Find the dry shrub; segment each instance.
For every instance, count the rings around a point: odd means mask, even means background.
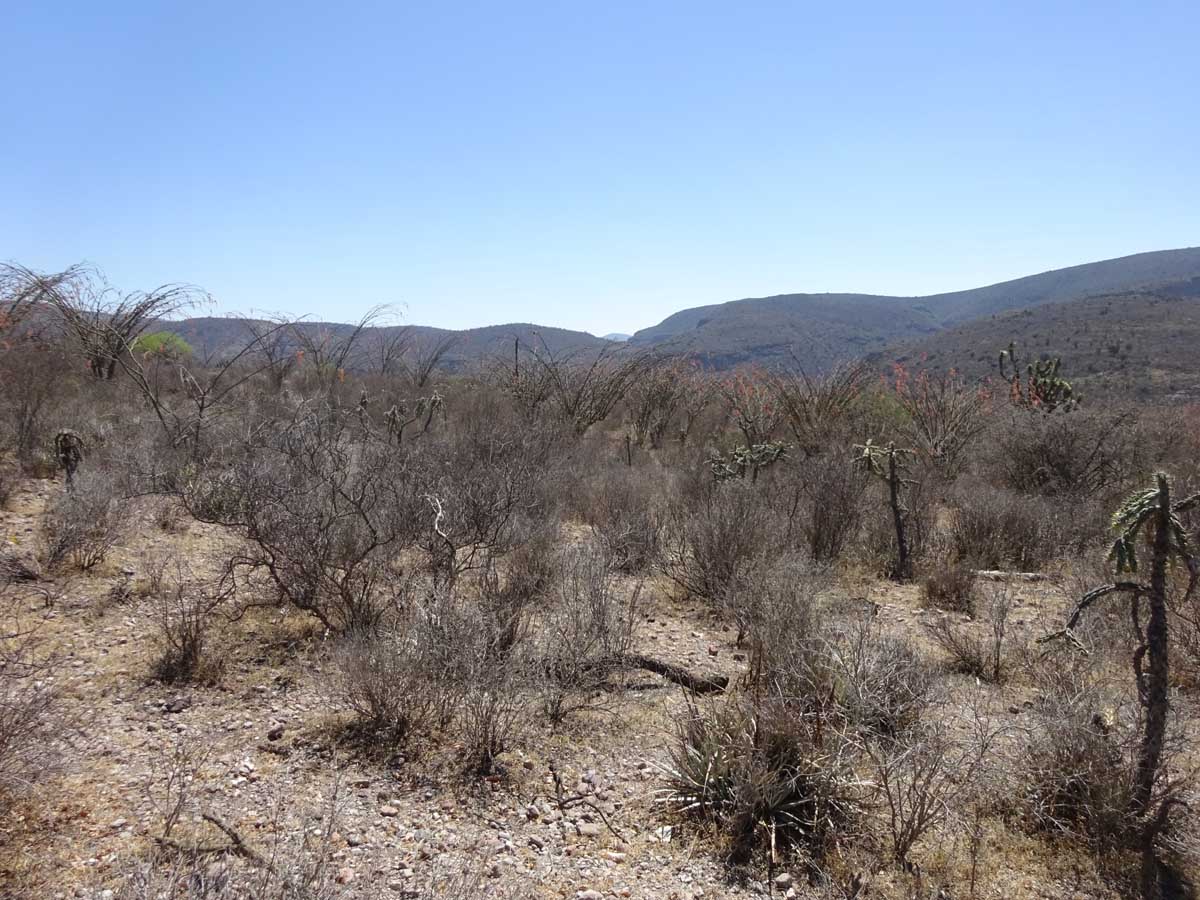
[[[1087,497],[1122,487],[1147,467],[1141,446],[1141,435],[1136,418],[1131,413],[1084,409],[1067,412],[1015,412],[1006,428],[1000,430],[995,448],[995,465],[1005,485],[1014,491],[1049,496]]]
[[[714,486],[693,505],[676,504],[671,512],[670,523],[671,536],[664,553],[664,570],[669,577],[689,594],[718,605],[724,603],[730,591],[758,557],[779,547],[783,530],[773,515],[761,486],[736,479]]]
[[[155,607],[160,655],[154,666],[153,677],[167,684],[199,679],[211,680],[219,673],[214,663],[204,657],[207,639],[215,614],[227,597],[224,591],[210,592],[206,585],[195,579],[180,559],[174,557],[151,569],[150,577]]]
[[[927,624],[928,635],[949,655],[952,668],[961,673],[971,675],[992,684],[1003,684],[1011,673],[1012,661],[1010,648],[1006,644],[1008,617],[1013,605],[1011,596],[1006,587],[1001,586],[993,590],[984,603],[985,615],[981,629],[974,627],[976,623],[957,622],[948,615],[939,616]]]
[[[44,545],[43,556],[46,567],[59,567],[68,562],[82,571],[87,571],[102,563],[121,536],[125,523],[125,502],[118,494],[112,479],[102,472],[87,470],[77,475],[71,488],[64,491],[49,504],[43,516]]]
[[[933,669],[906,640],[881,634],[870,611],[865,611],[825,644],[825,658],[832,675],[836,699],[846,719],[856,726],[874,735],[893,737],[909,731],[917,726],[930,703],[935,678]]]
[[[361,440],[348,419],[329,410],[314,410],[257,433],[256,443],[224,466],[209,465],[196,472],[184,494],[190,512],[200,520],[242,528],[249,541],[229,565],[229,576],[264,578],[272,590],[264,602],[291,606],[316,617],[327,629],[338,632],[382,627],[398,601],[396,557],[432,527],[434,520],[415,461],[381,441]]]
[[[24,630],[6,621],[4,633],[0,633],[0,811],[6,810],[11,803],[54,772],[62,746],[63,723],[59,713],[59,695],[54,686],[54,660],[42,651],[38,644],[36,632]],[[0,603],[6,615],[15,598],[0,585]]]
[[[166,533],[179,534],[187,531],[189,524],[189,518],[186,508],[174,497],[166,497],[156,503],[153,510],[153,519],[155,526]]]
[[[869,742],[867,748],[877,793],[886,811],[893,859],[910,870],[909,854],[918,841],[954,815],[966,802],[993,756],[993,749],[1006,729],[990,723],[989,716],[970,705],[956,721],[923,724],[893,738]]]
[[[961,488],[953,493],[951,502],[955,508],[951,539],[954,554],[957,559],[976,568],[989,569],[1006,569],[1012,567],[1022,571],[1038,571],[1065,551],[1059,540],[1063,526],[1058,522],[1060,505],[1042,498],[977,484]]]
[[[50,446],[53,436],[53,420],[61,414],[61,399],[70,380],[64,375],[64,359],[58,349],[31,343],[11,347],[0,345],[0,450],[10,450],[23,468],[35,469],[38,458]]]
[[[15,468],[0,461],[0,510],[4,509],[18,485],[18,474]]]
[[[530,682],[528,661],[512,656],[497,658],[485,644],[476,650],[466,675],[467,681],[458,717],[458,731],[463,744],[465,765],[468,771],[484,777],[498,771],[499,758],[522,733],[529,719],[527,696]]]
[[[1133,816],[1135,732],[1119,713],[1120,700],[1102,686],[1086,661],[1058,654],[1044,673],[1040,703],[1028,752],[1026,809],[1034,826],[1042,831],[1074,837],[1102,852],[1128,845],[1137,819]]]
[[[800,665],[819,636],[817,596],[828,584],[829,576],[823,567],[814,564],[797,554],[758,556],[744,567],[722,600],[722,610],[737,623],[739,645],[746,643],[750,646],[754,671],[778,672]]]
[[[948,611],[963,613],[973,617],[976,612],[976,603],[975,592],[977,577],[974,569],[959,563],[946,563],[935,567],[921,581],[921,603],[926,606]]]
[[[349,631],[340,640],[334,651],[335,674],[334,693],[341,705],[355,714],[357,735],[376,746],[402,745],[410,736],[449,723],[457,709],[463,693],[462,670],[464,662],[458,650],[471,625],[456,602],[446,595],[434,595],[424,602],[412,603],[409,615],[392,627]]]
[[[869,482],[866,474],[852,466],[842,454],[830,453],[805,462],[799,474],[798,498],[800,509],[798,526],[800,535],[813,559],[825,562],[837,560],[856,535],[863,519],[863,497]]]
[[[627,573],[643,572],[656,565],[659,559],[663,520],[660,508],[660,488],[665,472],[625,468],[607,470],[587,483],[582,500],[581,519],[591,527],[616,569]]]
[[[571,711],[585,707],[592,701],[611,673],[622,667],[621,657],[631,649],[640,615],[641,584],[629,589],[619,583],[602,549],[585,545],[569,547],[562,553],[547,608],[542,615],[538,629],[539,682],[544,710],[552,721],[559,722]]]

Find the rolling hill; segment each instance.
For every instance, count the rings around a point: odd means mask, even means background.
[[[927,357],[933,366],[955,366],[974,374],[985,374],[999,349],[1015,338],[1028,353],[1061,353],[1071,372],[1084,378],[1120,376],[1153,387],[1156,393],[1193,389],[1187,372],[1200,369],[1184,348],[1200,345],[1200,327],[1193,323],[1193,309],[1200,299],[1200,247],[1146,253],[1066,268],[975,289],[922,297],[883,296],[860,294],[788,294],[685,309],[638,333],[619,346],[695,356],[712,369],[726,369],[745,364],[776,365],[797,359],[813,373],[845,360],[866,357],[886,365],[891,360]],[[407,325],[411,340],[426,347],[450,338],[454,342],[442,360],[445,368],[458,372],[495,353],[509,354],[514,338],[531,345],[543,341],[554,353],[614,346],[612,341],[583,332],[519,323],[456,331]],[[248,335],[244,320],[207,316],[163,324],[204,356],[217,357],[243,345]],[[352,325],[304,322],[301,328],[346,333]],[[369,329],[367,343],[395,332],[394,328]],[[1109,352],[1108,345],[1132,346]]]
[[[372,341],[387,337],[403,329],[408,330],[410,343],[428,348],[444,340],[453,341],[442,359],[442,367],[451,371],[461,371],[496,353],[510,354],[514,338],[526,345],[539,346],[542,340],[551,352],[558,353],[568,350],[589,350],[607,346],[610,342],[587,333],[523,323],[514,323],[456,331],[422,326],[391,326],[366,329],[362,341],[368,349]],[[180,335],[201,357],[220,358],[244,346],[250,334],[244,319],[228,317],[198,317],[163,323],[161,329]],[[355,326],[336,323],[303,322],[297,327],[316,333],[326,329],[336,336],[349,334]]]
[[[1195,351],[1200,345],[1200,279],[1155,290],[1111,293],[980,317],[949,328],[925,339],[900,343],[870,357],[880,368],[890,368],[893,361],[934,371],[958,370],[972,380],[997,375],[999,351],[1015,341],[1020,359],[1061,357],[1064,375],[1087,397],[1102,390],[1126,396],[1200,401],[1200,362]]]
[[[1010,310],[1071,301],[1087,296],[1156,289],[1200,279],[1200,247],[1140,254],[1056,270],[975,289],[922,297],[908,297],[855,294],[794,294],[743,300],[682,310],[657,325],[637,332],[629,343],[696,355],[716,369],[745,363],[769,364],[788,360],[793,353],[806,367],[817,371],[841,360],[881,352],[894,342],[921,339],[965,321]]]

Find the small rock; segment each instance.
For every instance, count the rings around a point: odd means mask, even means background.
[[[270,741],[276,741],[283,737],[285,729],[281,724],[271,729],[267,734],[267,739]]]
[[[781,873],[775,877],[774,882],[775,886],[780,889],[786,889],[792,886],[794,882],[793,876],[789,873]]]
[[[598,837],[602,832],[601,825],[594,823],[579,823],[576,827],[579,835],[585,837]]]
[[[344,867],[339,870],[336,880],[339,884],[349,884],[354,880],[355,874],[352,868]]]
[[[382,817],[389,818],[397,817],[399,810],[395,807],[390,805],[386,805],[380,808],[379,813]]]
[[[592,889],[584,889],[576,892],[576,900],[603,900],[603,896],[599,891]]]

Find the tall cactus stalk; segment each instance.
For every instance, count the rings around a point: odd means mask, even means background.
[[[855,446],[857,464],[887,484],[889,496],[889,503],[896,535],[897,551],[897,560],[892,574],[896,581],[909,581],[912,577],[913,569],[906,525],[909,512],[903,502],[902,493],[905,486],[916,483],[905,477],[906,470],[905,457],[913,451],[897,448],[893,442],[884,447],[877,446],[869,438],[865,444]]]
[[[1196,558],[1178,514],[1200,505],[1200,494],[1175,502],[1168,475],[1157,473],[1152,486],[1129,497],[1112,518],[1118,535],[1111,550],[1119,575],[1138,573],[1138,543],[1146,540],[1151,548],[1149,581],[1124,580],[1097,587],[1081,597],[1063,631],[1042,640],[1063,636],[1070,637],[1085,611],[1102,598],[1119,595],[1129,597],[1132,623],[1138,643],[1132,661],[1139,701],[1146,713],[1134,773],[1132,812],[1144,820],[1142,888],[1144,897],[1150,900],[1159,896],[1154,842],[1166,824],[1172,799],[1169,791],[1160,790],[1169,708],[1170,659],[1168,591],[1168,573],[1172,562],[1183,562],[1190,574],[1184,600],[1190,599],[1200,577],[1200,562]],[[1142,628],[1143,607],[1148,607],[1148,620]]]
[[[1014,342],[1010,342],[1009,347],[1000,353],[999,364],[1001,377],[1009,383],[1012,402],[1019,406],[1051,412],[1056,409],[1071,410],[1080,402],[1070,382],[1060,376],[1061,359],[1037,360],[1027,366],[1023,380]]]

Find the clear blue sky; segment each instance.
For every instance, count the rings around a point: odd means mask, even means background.
[[[758,3],[710,2],[385,3],[127,2],[5,3],[0,88],[5,115],[0,147],[0,258],[49,269],[88,259],[126,289],[187,280],[211,290],[220,310],[278,310],[348,321],[375,303],[396,303],[410,322],[454,327],[524,321],[604,332],[635,330],[687,306],[774,293],[834,290],[916,294],[969,287],[1061,266],[1142,251],[1200,244],[1200,3]]]

